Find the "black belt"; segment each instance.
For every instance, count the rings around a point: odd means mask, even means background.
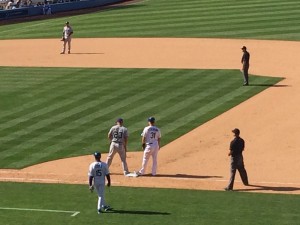
[[[120,144],[124,143],[122,142],[112,141],[112,142]]]
[[[154,143],[146,143],[146,144],[150,145]]]

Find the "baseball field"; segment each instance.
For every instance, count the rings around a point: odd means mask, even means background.
[[[218,0],[210,1],[184,1],[151,0],[147,1],[134,1],[86,14],[69,16],[53,15],[42,20],[0,26],[1,65],[0,70],[0,191],[1,195],[0,212],[0,224],[91,224],[96,223],[109,224],[181,224],[299,224],[300,219],[298,211],[300,190],[298,141],[299,133],[299,66],[298,20],[300,7],[297,1],[251,0],[246,2]],[[87,185],[87,167],[93,160],[91,153],[98,150],[105,154],[108,150],[107,132],[117,118],[122,117],[130,132],[128,162],[130,171],[139,169],[141,162],[140,135],[148,116],[155,116],[163,135],[157,177],[130,178],[122,176],[120,162],[117,156],[112,165],[112,187],[106,190],[107,200],[114,210],[99,216],[96,212],[96,194],[89,193]],[[243,187],[237,174],[234,192],[223,192],[229,178],[228,145],[232,138],[231,130],[236,127],[240,128],[242,137],[246,140],[245,161],[251,186]],[[64,22],[69,20],[74,30],[72,55],[60,55],[61,46],[60,37]],[[240,68],[241,48],[243,44],[247,46],[251,55],[250,70],[250,86],[244,88]]]

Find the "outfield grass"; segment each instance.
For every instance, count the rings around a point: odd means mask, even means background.
[[[96,150],[107,152],[108,148],[107,132],[118,117],[123,117],[130,133],[129,146],[129,151],[140,150],[140,137],[143,127],[147,125],[147,117],[154,115],[157,119],[157,125],[162,129],[162,146],[251,97],[273,84],[281,80],[281,78],[260,77],[254,76],[250,79],[253,86],[242,87],[242,74],[236,70],[186,70],[164,69],[90,69],[68,68],[19,68],[1,67],[0,72],[0,144],[0,168],[20,168],[48,160],[78,155],[89,154]]]
[[[299,26],[300,5],[298,0],[250,0],[246,1],[226,0],[146,0],[133,5],[117,7],[113,9],[88,14],[55,19],[51,19],[12,25],[0,26],[0,39],[31,38],[60,38],[62,27],[65,21],[69,20],[73,26],[75,32],[73,37],[202,37],[235,38],[270,39],[299,40]]]
[[[211,225],[215,224],[222,225],[254,225],[264,225],[268,224],[277,225],[298,225],[300,220],[299,207],[300,196],[295,195],[265,194],[259,194],[232,192],[200,191],[164,189],[111,187],[111,192],[106,191],[107,202],[114,208],[113,212],[103,214],[99,216],[96,212],[97,196],[89,193],[87,185],[36,184],[12,183],[0,183],[0,193],[6,196],[1,198],[0,208],[47,209],[55,210],[76,211],[81,212],[76,216],[72,218],[70,213],[39,212],[27,211],[6,210],[0,209],[0,225],[31,225],[35,224],[42,225],[63,225],[102,224],[109,225],[113,224],[132,225],[172,225],[176,224],[181,225]]]

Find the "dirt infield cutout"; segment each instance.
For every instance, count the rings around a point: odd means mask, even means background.
[[[136,178],[130,178],[122,176],[120,163],[118,159],[114,160],[111,168],[113,185],[124,186],[130,186],[221,190],[226,186],[229,176],[229,159],[227,155],[229,143],[232,138],[231,130],[236,127],[241,128],[241,136],[246,140],[245,162],[249,177],[249,181],[252,186],[243,187],[237,174],[235,190],[258,192],[300,194],[300,156],[299,151],[300,137],[300,103],[299,77],[300,67],[300,42],[278,41],[240,40],[183,38],[104,38],[100,39],[73,39],[72,55],[60,55],[61,43],[57,40],[52,39],[34,40],[0,40],[1,56],[1,66],[23,66],[34,67],[38,66],[57,67],[129,68],[177,68],[210,69],[240,69],[241,46],[246,45],[251,53],[250,73],[284,77],[286,79],[256,96],[179,138],[161,149],[159,153],[158,175],[154,177],[147,176]],[[94,160],[92,156],[83,156],[47,162],[20,170],[0,170],[0,180],[5,181],[67,183],[87,183],[87,170],[89,163]],[[131,171],[139,169],[142,158],[142,152],[128,153],[128,164]],[[104,154],[103,160],[107,159]]]

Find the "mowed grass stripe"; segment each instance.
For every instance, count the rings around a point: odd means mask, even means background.
[[[106,85],[102,88],[97,86],[95,82],[91,82],[90,80],[85,77],[86,83],[81,80],[78,83],[79,87],[73,85],[72,88],[76,88],[76,91],[73,92],[79,94],[72,96],[72,98],[63,97],[64,101],[57,101],[52,104],[46,106],[48,107],[43,107],[39,112],[35,111],[30,114],[25,115],[24,118],[18,118],[19,120],[13,121],[12,125],[19,126],[19,121],[27,121],[27,129],[32,132],[46,126],[65,119],[73,115],[92,108],[97,108],[101,106],[105,106],[104,102],[108,102],[109,105],[114,101],[113,97],[117,98],[125,94],[128,90],[126,86],[126,81],[131,82],[134,77],[129,75],[130,76],[120,76],[119,82],[112,82],[110,86]],[[1,139],[3,144],[5,144],[5,142],[12,141],[20,136],[28,134],[27,130],[23,131],[15,132],[10,135],[3,136]],[[118,88],[118,96],[113,96],[103,97],[102,93],[108,93],[111,91],[115,91],[116,89],[115,85],[120,83],[125,85],[121,88]],[[9,124],[7,122],[7,126],[11,131],[12,126],[8,126]],[[94,99],[93,101],[87,101],[89,98]],[[0,126],[6,128],[5,124]],[[60,97],[64,94],[60,92]],[[66,91],[67,96],[70,94]],[[50,117],[53,113],[55,116]],[[84,84],[88,84],[87,88]],[[83,87],[84,91],[80,91]],[[44,114],[48,114],[45,117]],[[91,96],[96,94],[96,96]],[[112,73],[112,77],[114,76]]]
[[[96,122],[87,120],[83,114],[83,117],[77,120],[73,121],[72,125],[67,125],[63,127],[63,131],[59,128],[51,132],[37,138],[40,140],[39,145],[34,144],[33,146],[22,144],[18,146],[18,154],[16,155],[14,154],[4,160],[14,159],[19,156],[20,158],[26,151],[27,155],[29,150],[33,148],[43,148],[43,142],[48,142],[52,144],[52,145],[42,149],[42,151],[31,153],[32,158],[26,158],[23,160],[16,161],[9,165],[11,167],[17,167],[25,163],[29,164],[33,163],[32,160],[40,160],[47,159],[49,155],[66,148],[72,147],[71,149],[78,147],[83,141],[96,134],[100,132],[106,134],[110,126],[114,120],[109,120],[102,123],[96,123]],[[100,115],[97,110],[94,120],[102,121],[105,115],[113,114],[113,108],[118,108],[118,111],[123,111],[122,106],[128,105],[127,102],[134,100],[129,98],[121,102],[117,102],[118,106],[111,105],[111,106],[102,110]],[[145,89],[145,93],[141,93],[137,95],[131,97],[134,98],[141,96],[145,99],[151,99],[151,95],[156,94],[153,91]],[[144,106],[138,102],[136,104],[140,105],[144,110],[149,111],[155,106],[145,102],[145,106]],[[173,85],[173,83],[167,83],[166,82],[167,86],[162,86],[154,90],[156,92],[162,91],[169,86]],[[54,142],[59,138],[66,133],[72,134],[69,136],[57,143]],[[187,74],[184,76],[175,81],[178,83],[184,82],[184,79],[187,79],[189,74]],[[80,132],[86,128],[87,128],[88,132]],[[128,119],[129,119],[135,116],[133,113]],[[151,83],[150,79],[144,83]],[[54,135],[48,139],[47,140],[48,135]],[[88,119],[90,119],[92,115],[88,115]],[[157,83],[161,80],[156,79]],[[89,122],[88,126],[85,125]],[[160,77],[164,79],[164,76]],[[47,139],[43,139],[44,136]],[[163,73],[159,75],[164,75]],[[30,138],[28,141],[30,142]],[[173,73],[174,76],[174,70]]]
[[[0,113],[0,121],[3,120],[3,121],[7,120],[7,116],[11,118],[15,117],[15,124],[18,124],[19,120],[22,122],[26,122],[19,118],[26,116],[26,120],[27,120],[33,117],[37,114],[41,114],[46,113],[54,109],[53,103],[57,104],[58,106],[62,105],[61,101],[66,101],[62,104],[73,102],[77,98],[83,98],[90,93],[98,92],[88,88],[95,85],[95,81],[92,76],[97,76],[97,74],[89,73],[90,77],[87,80],[87,75],[84,70],[79,70],[71,75],[66,74],[62,77],[58,78],[53,84],[49,84],[43,87],[32,87],[32,91],[30,92],[32,97],[28,100],[21,107],[17,107],[4,114]],[[111,74],[106,75],[105,69],[100,79],[98,79],[99,88],[103,86],[103,92],[109,87],[102,85],[106,83],[111,79]],[[131,70],[122,70],[114,71],[114,73],[125,73]],[[19,95],[23,92],[21,90],[17,90],[18,92],[15,91],[15,95]],[[64,93],[64,99],[61,98],[61,91],[65,92]],[[44,107],[50,106],[48,105],[52,105],[51,109]],[[6,128],[4,123],[2,123],[3,128]],[[44,98],[38,98],[38,96],[44,96]],[[43,74],[42,70],[40,74]],[[64,90],[68,90],[67,92]],[[11,125],[14,123],[10,123]]]
[[[96,123],[93,121],[97,120],[101,121],[102,117],[108,114],[112,114],[112,109],[115,108],[122,109],[123,106],[126,106],[131,104],[140,105],[146,110],[152,110],[150,109],[156,105],[148,104],[146,98],[153,99],[148,95],[153,95],[153,92],[145,89],[146,95],[141,92],[139,95],[135,95],[126,99],[120,103],[119,101],[117,106],[112,105],[102,110],[100,115],[98,111],[93,114],[84,115],[79,119],[70,119],[74,122],[72,124],[68,124],[46,133],[41,134],[33,139],[28,139],[26,143],[22,143],[15,148],[18,149],[18,155],[12,154],[10,153],[14,152],[10,150],[2,153],[6,161],[10,157],[16,158],[21,157],[24,153],[28,154],[31,148],[42,148],[43,146],[38,144],[45,142],[54,143],[59,138],[66,133],[70,133],[69,137],[65,137],[65,142],[60,142],[56,148],[55,144],[48,147],[42,151],[37,153],[32,153],[35,159],[39,157],[44,158],[56,151],[60,149],[69,147],[73,145],[79,144],[85,139],[98,133],[102,131],[107,131],[108,127],[115,118],[108,119],[108,124],[102,124]],[[188,73],[184,76],[178,77],[176,86],[185,80],[190,79],[190,73]],[[155,89],[155,92],[163,91],[166,88],[172,88],[171,85],[174,85],[174,83],[164,83],[167,84],[162,86],[158,89]],[[126,112],[129,112],[130,116],[125,117],[129,119],[135,116],[133,110],[127,109]],[[138,97],[143,96],[142,102],[145,102],[145,107],[138,102],[137,103],[135,98],[140,98]],[[83,128],[84,130],[87,123],[89,123],[88,132],[84,133],[80,132]],[[150,78],[144,84],[151,83],[151,76],[147,76]],[[16,162],[9,166],[17,166],[20,162]],[[166,71],[159,75],[166,75],[170,71]],[[172,75],[176,75],[173,70]],[[161,80],[156,79],[157,83]],[[134,112],[143,113],[140,111],[136,111]],[[30,163],[29,159],[25,162]],[[162,79],[166,76],[161,76]],[[76,131],[77,133],[73,132]]]
[[[40,79],[50,80],[51,74],[60,74],[59,85],[55,85],[45,92],[39,92],[43,87],[38,87],[30,75],[23,77],[21,71],[26,70],[26,74],[30,74],[30,68],[15,68],[10,71],[12,79],[9,84],[9,76],[5,75],[6,85],[10,86],[11,90],[21,95],[20,89],[14,86],[14,81],[17,76],[21,76],[27,88],[32,84],[32,88],[21,89],[29,95],[36,93],[38,88],[39,95],[35,95],[35,100],[37,104],[32,107],[22,107],[34,101],[30,98],[12,108],[12,112],[19,112],[13,117],[8,117],[0,123],[0,167],[11,168],[19,168],[42,161],[69,156],[88,154],[96,149],[107,152],[107,133],[117,117],[124,117],[131,134],[129,145],[129,150],[136,150],[140,142],[140,132],[146,124],[146,118],[151,115],[157,116],[158,122],[164,134],[162,143],[164,145],[211,118],[227,109],[217,103],[217,99],[222,98],[221,102],[229,101],[231,106],[249,98],[254,92],[256,93],[267,87],[256,86],[247,88],[255,91],[243,94],[239,89],[242,83],[240,71],[228,70],[184,70],[150,69],[55,69],[49,70],[46,77],[41,71]],[[7,96],[1,96],[8,101],[14,101],[14,95]],[[242,94],[242,97],[232,101],[233,96]],[[225,95],[229,89],[233,92],[232,96]],[[271,78],[271,83],[279,81],[279,78]],[[255,77],[258,81],[267,82],[263,78]],[[180,128],[172,127],[177,120]],[[52,98],[53,92],[56,97]],[[0,95],[3,94],[0,88]]]

